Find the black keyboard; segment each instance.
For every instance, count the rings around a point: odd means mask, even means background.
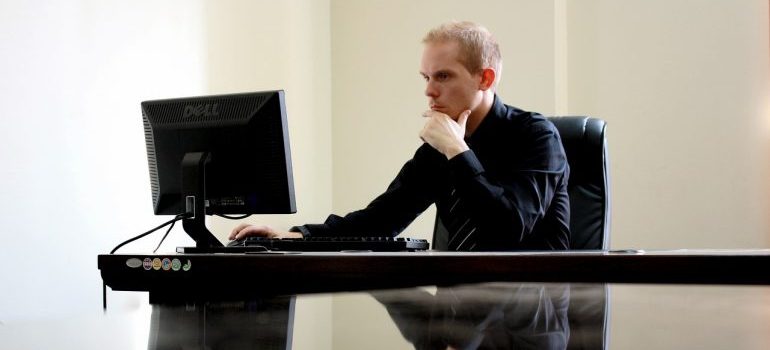
[[[261,237],[249,237],[245,239],[233,241],[227,247],[242,247],[246,249],[255,251],[261,249],[272,251],[304,251],[309,252],[332,251],[384,251],[388,252],[397,251],[413,251],[426,250],[430,247],[428,241],[423,239],[383,237],[316,237],[273,239]]]

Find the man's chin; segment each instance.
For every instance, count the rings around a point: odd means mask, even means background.
[[[451,119],[456,120],[458,119],[459,113],[456,113],[444,107],[431,107],[431,110],[448,115]]]

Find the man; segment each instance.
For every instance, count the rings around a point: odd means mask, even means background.
[[[569,169],[559,135],[554,126],[540,115],[505,105],[494,92],[503,66],[497,42],[485,28],[470,22],[452,22],[431,30],[423,40],[425,45],[421,63],[420,72],[426,82],[426,93],[430,109],[424,113],[425,125],[419,135],[424,143],[404,166],[385,192],[363,209],[343,216],[330,215],[324,224],[293,227],[289,232],[278,231],[266,226],[240,225],[231,232],[230,239],[239,239],[255,235],[281,238],[311,236],[396,236],[431,204],[436,203],[441,229],[434,246],[450,250],[554,250],[569,249],[569,202],[567,191]]]

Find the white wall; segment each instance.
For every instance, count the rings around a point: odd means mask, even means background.
[[[769,72],[768,1],[611,1],[594,0],[568,3],[569,112],[598,116],[607,120],[613,187],[612,247],[669,248],[761,248],[770,246],[767,217],[768,209],[768,122]]]
[[[568,110],[598,116],[607,119],[613,184],[613,211],[612,246],[618,248],[766,248],[770,245],[768,227],[768,124],[770,117],[768,107],[770,71],[768,1],[593,1],[568,2]],[[660,310],[648,307],[649,300],[637,290],[630,293],[635,303],[621,303],[611,309],[610,330],[642,326],[660,319]],[[723,337],[707,334],[694,322],[689,328],[696,338],[707,339],[712,348],[752,348],[752,343],[741,344],[740,337]],[[619,331],[610,340],[610,347],[631,348],[650,343],[643,335]],[[735,324],[767,324],[767,315],[758,315],[758,320],[724,320]],[[613,289],[613,297],[628,298],[630,289],[619,286]],[[671,340],[661,337],[652,341],[660,344]],[[665,305],[665,300],[655,300],[653,304]]]
[[[96,1],[0,2],[0,104],[2,108],[0,187],[0,251],[0,334],[4,347],[20,349],[47,348],[102,348],[116,340],[124,347],[146,346],[146,339],[137,341],[132,335],[144,332],[149,319],[124,318],[122,333],[111,328],[113,317],[100,320],[83,315],[101,315],[101,280],[96,262],[96,254],[105,253],[122,240],[142,232],[164,219],[153,217],[149,194],[149,184],[139,101],[156,96],[189,95],[205,91],[204,46],[201,40],[203,19],[200,2],[190,1],[111,3]],[[114,297],[112,307],[123,312],[137,310],[146,296]],[[147,251],[156,242],[144,241],[132,247]],[[177,235],[168,241],[171,246],[186,240]],[[57,326],[65,322],[79,324],[81,328]]]
[[[64,3],[56,1],[0,2],[0,84],[3,126],[0,130],[3,146],[0,150],[1,231],[0,280],[0,321],[45,316],[57,317],[82,310],[100,310],[101,283],[95,255],[106,252],[122,240],[142,232],[162,220],[152,216],[139,101],[156,96],[188,95],[203,92],[205,85],[201,7],[199,2],[175,1],[158,4],[148,1],[129,4],[82,1]],[[147,248],[153,243],[136,245]]]
[[[331,170],[331,88],[329,3],[324,1],[295,0],[278,2],[268,1],[229,0],[207,2],[204,11],[206,18],[206,65],[209,91],[213,93],[243,91],[255,91],[280,88],[285,90],[294,175],[296,197],[298,212],[294,215],[256,215],[244,221],[269,224],[285,230],[294,225],[322,220],[330,211],[332,201]],[[229,220],[215,218],[209,226],[224,241],[235,223]]]
[[[149,319],[146,293],[109,292],[109,312],[101,317],[101,281],[95,257],[108,251],[118,243],[169,219],[152,214],[140,100],[281,88],[286,89],[299,214],[270,219],[272,223],[309,221],[331,210],[331,186],[329,8],[327,1],[127,1],[72,1],[0,2],[0,104],[3,108],[0,155],[0,212],[0,335],[4,347],[21,349],[50,348],[146,348]],[[330,299],[311,298],[297,303],[304,312],[297,318],[294,344],[299,348],[330,348]],[[124,247],[121,252],[145,252],[154,248],[162,233]],[[175,230],[160,250],[167,251],[192,243],[181,230]],[[210,224],[223,237],[234,223],[217,221]]]
[[[322,220],[331,210],[332,199],[331,168],[331,71],[329,7],[328,1],[308,0],[274,1],[228,0],[214,0],[205,2],[206,34],[206,63],[209,92],[255,91],[280,88],[286,90],[286,98],[296,197],[298,212],[292,215],[254,215],[243,222],[268,224],[283,230],[295,225]],[[297,299],[292,345],[296,349],[332,349],[332,305],[330,296],[311,296]],[[215,218],[208,225],[223,242],[236,222]]]

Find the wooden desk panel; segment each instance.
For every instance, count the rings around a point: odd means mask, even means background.
[[[571,282],[685,284],[770,284],[770,250],[677,250],[679,251],[611,252],[590,251],[572,252],[469,253],[441,252],[375,253],[367,252],[345,253],[284,253],[228,254],[112,255],[99,255],[98,265],[105,283],[115,290],[184,294],[195,296],[232,296],[237,297],[265,294],[288,294],[376,289],[428,285],[440,285],[500,281],[537,282]]]

